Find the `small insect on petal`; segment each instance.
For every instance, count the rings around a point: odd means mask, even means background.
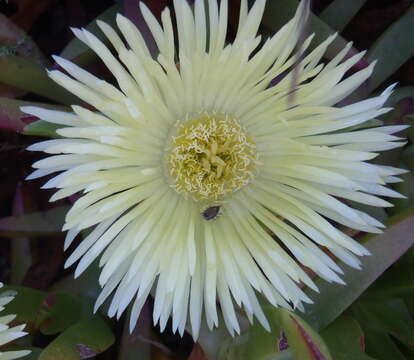
[[[202,214],[203,218],[208,221],[209,220],[213,220],[220,216],[219,212],[221,207],[219,206],[212,206],[203,211]]]

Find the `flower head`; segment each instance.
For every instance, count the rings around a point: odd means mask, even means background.
[[[210,328],[218,324],[217,302],[221,308],[226,325],[231,333],[240,331],[234,305],[243,309],[252,322],[254,315],[264,327],[270,328],[258,301],[257,294],[261,293],[275,306],[302,308],[302,302],[312,302],[298,284],[303,283],[316,290],[316,286],[300,265],[305,265],[325,280],[341,283],[341,269],[323,248],[350,266],[361,267],[357,256],[369,255],[364,247],[334,226],[332,222],[368,232],[380,232],[381,222],[348,205],[347,200],[384,208],[391,204],[377,196],[396,197],[400,196],[383,185],[395,181],[402,170],[369,163],[380,151],[400,146],[399,138],[391,135],[404,127],[392,126],[352,130],[367,121],[388,111],[383,105],[392,91],[390,86],[381,95],[346,106],[336,105],[370,77],[374,64],[344,79],[344,75],[363,57],[363,52],[346,59],[350,44],[326,64],[319,63],[334,35],[304,56],[295,56],[302,22],[308,11],[302,2],[294,18],[263,44],[257,34],[266,0],[257,0],[249,11],[246,0],[242,1],[238,31],[233,43],[226,45],[227,1],[210,1],[196,0],[193,11],[185,0],[174,2],[178,32],[175,40],[169,9],[164,9],[161,26],[142,2],[140,7],[160,51],[156,59],[152,57],[139,31],[127,18],[118,14],[117,23],[123,38],[104,22],[97,22],[116,51],[117,57],[89,31],[74,29],[75,35],[96,52],[115,77],[117,86],[99,79],[67,60],[55,56],[56,62],[67,72],[50,71],[50,77],[97,110],[93,111],[74,105],[72,113],[28,107],[22,110],[63,127],[56,132],[64,138],[33,144],[30,149],[55,155],[33,164],[37,169],[30,178],[61,172],[45,184],[44,188],[58,188],[52,201],[83,192],[67,214],[64,230],[69,230],[64,244],[66,250],[77,234],[86,228],[94,228],[67,260],[66,267],[78,262],[75,275],[80,275],[95,259],[100,258],[102,292],[96,302],[96,309],[113,293],[108,315],[120,317],[128,305],[132,302],[131,329],[134,325],[151,290],[155,300],[153,317],[163,330],[171,314],[173,330],[182,333],[189,317],[193,335],[197,338],[203,313]],[[299,51],[307,50],[311,41],[310,35]]]
[[[3,316],[0,316],[0,347],[8,343],[26,335],[27,333],[22,331],[26,325],[24,324],[12,327],[11,328],[8,324],[16,318],[16,315],[7,315]],[[10,351],[2,352],[0,349],[0,360],[11,360],[23,357],[29,354],[31,351],[27,350],[15,351]],[[6,305],[14,299],[13,295],[2,293],[0,296],[0,312],[4,310],[4,306]],[[0,283],[0,288],[4,286]]]

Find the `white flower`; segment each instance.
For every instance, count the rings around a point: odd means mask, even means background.
[[[80,231],[95,227],[68,259],[66,267],[79,261],[74,276],[79,275],[99,256],[102,269],[100,280],[103,290],[96,303],[96,309],[113,293],[108,315],[120,317],[129,304],[133,303],[130,327],[134,328],[141,309],[151,291],[155,299],[153,317],[163,330],[170,315],[173,328],[182,334],[189,316],[194,338],[198,335],[203,312],[210,328],[218,324],[217,301],[230,333],[240,332],[234,306],[243,308],[250,320],[255,316],[265,328],[270,328],[256,297],[260,292],[275,306],[302,308],[302,302],[312,302],[298,285],[300,281],[317,291],[316,286],[299,264],[305,265],[327,281],[341,283],[341,269],[320,247],[325,248],[349,266],[360,268],[358,256],[369,255],[364,247],[335,227],[329,220],[359,230],[377,233],[382,224],[368,215],[347,205],[342,199],[385,208],[391,204],[377,196],[400,197],[383,184],[397,181],[401,170],[369,163],[379,152],[403,145],[393,134],[405,127],[389,126],[354,131],[346,130],[389,111],[383,106],[394,87],[389,87],[379,96],[347,106],[334,106],[370,77],[374,64],[344,79],[344,74],[363,57],[364,51],[345,60],[351,43],[325,65],[319,62],[334,36],[330,37],[301,60],[297,74],[292,69],[297,57],[294,50],[300,37],[301,23],[309,10],[302,3],[293,19],[260,47],[261,39],[257,34],[266,0],[257,0],[249,12],[246,0],[242,1],[240,20],[236,38],[232,44],[226,44],[227,1],[208,0],[208,18],[203,0],[196,0],[193,12],[185,0],[174,3],[178,29],[177,50],[169,9],[162,12],[162,27],[142,2],[141,9],[160,51],[156,60],[152,58],[138,29],[121,14],[116,17],[123,39],[104,22],[97,23],[117,51],[118,60],[97,37],[85,30],[74,29],[75,35],[96,52],[115,77],[119,88],[99,79],[67,60],[55,56],[56,61],[69,75],[59,71],[48,72],[51,78],[95,108],[97,112],[73,105],[73,114],[27,106],[23,110],[46,121],[62,125],[57,134],[67,138],[46,141],[32,145],[29,149],[55,155],[33,164],[37,170],[29,178],[63,172],[47,182],[44,188],[59,188],[51,200],[57,200],[80,192],[84,193],[67,214],[64,230],[69,230],[65,242],[66,250]],[[298,82],[292,97],[291,86],[296,74]],[[275,77],[283,77],[274,87],[268,87]],[[308,37],[301,48],[306,49],[312,40]]]
[[[0,315],[0,347],[6,344],[26,335],[27,333],[23,331],[26,325],[24,324],[12,327],[10,328],[8,324],[16,318],[16,315]],[[20,358],[28,355],[31,351],[27,350],[17,351],[10,351],[2,352],[0,349],[0,360],[10,360]],[[4,310],[4,306],[6,305],[14,299],[13,295],[6,294],[4,293],[0,293],[0,312]],[[4,286],[0,283],[0,288]]]

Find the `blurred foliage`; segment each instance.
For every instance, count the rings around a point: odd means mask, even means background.
[[[53,206],[47,203],[46,195],[37,190],[22,192],[21,180],[28,174],[34,155],[22,152],[24,148],[39,136],[56,137],[57,126],[23,115],[19,108],[23,105],[38,105],[69,110],[68,105],[79,103],[77,99],[48,78],[45,68],[57,68],[50,56],[56,52],[106,79],[108,75],[91,51],[72,35],[68,26],[85,26],[99,35],[95,20],[99,19],[114,24],[116,12],[122,12],[139,26],[153,54],[156,50],[138,8],[138,0],[65,1],[12,0],[0,3],[0,60],[0,158],[3,172],[0,217],[0,280],[23,285],[5,287],[4,291],[17,293],[16,299],[6,307],[5,313],[18,314],[15,323],[27,323],[30,336],[19,340],[10,347],[33,349],[27,360],[75,360],[88,358],[130,360],[134,359],[147,360],[176,359],[209,360],[407,360],[414,359],[414,251],[412,247],[414,240],[414,177],[410,173],[403,175],[405,182],[394,184],[394,188],[407,197],[393,201],[394,207],[385,210],[376,209],[372,214],[389,225],[381,235],[352,234],[367,245],[373,256],[363,259],[363,272],[345,267],[346,286],[334,285],[319,281],[320,294],[307,292],[316,304],[308,306],[303,314],[263,305],[272,330],[268,332],[256,323],[250,327],[244,327],[241,336],[231,338],[222,325],[212,332],[202,329],[198,344],[194,345],[188,333],[183,339],[167,331],[161,334],[152,324],[152,301],[145,304],[136,329],[130,335],[127,318],[116,324],[100,314],[92,315],[92,305],[99,292],[98,265],[93,265],[77,280],[63,269],[62,238],[60,231],[68,204],[62,201]],[[389,114],[365,123],[364,127],[414,123],[414,7],[409,0],[314,0],[314,11],[305,31],[316,34],[314,46],[335,32],[341,32],[325,54],[328,61],[349,40],[355,41],[349,55],[364,47],[368,47],[367,55],[351,71],[359,70],[378,58],[374,76],[351,97],[352,101],[377,93],[392,82],[401,82],[385,105],[395,108]],[[265,36],[274,33],[292,16],[298,4],[298,0],[269,0],[260,32]],[[380,156],[375,162],[414,170],[414,128],[400,133],[408,138],[408,145]],[[239,0],[230,0],[230,37],[237,29]],[[144,0],[159,19],[163,7],[172,3],[166,0]],[[240,315],[241,324],[247,322]],[[10,258],[10,264],[2,260]],[[58,249],[56,254],[49,249]]]

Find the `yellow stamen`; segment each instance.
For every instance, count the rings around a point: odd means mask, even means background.
[[[252,169],[256,161],[255,144],[248,138],[237,120],[227,115],[212,115],[205,114],[192,120],[185,122],[178,126],[177,134],[173,139],[172,148],[168,156],[168,164],[169,172],[173,180],[173,186],[177,192],[190,194],[196,200],[204,199],[217,200],[229,193],[236,191],[247,184],[252,176]]]

